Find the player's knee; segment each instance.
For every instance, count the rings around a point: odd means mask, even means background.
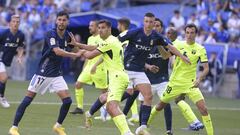
[[[75,84],[75,88],[78,89],[82,88],[82,84],[80,82],[76,82]]]
[[[102,103],[106,103],[107,99],[107,93],[104,93],[100,95],[99,98],[100,102]]]
[[[152,94],[148,94],[144,96],[144,100],[148,101],[152,101],[153,97],[153,95]]]
[[[114,110],[115,112],[118,107],[118,104],[114,101],[110,101],[109,103],[108,101],[106,108],[109,113],[113,115],[114,114]]]

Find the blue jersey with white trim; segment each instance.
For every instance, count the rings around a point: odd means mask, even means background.
[[[5,65],[6,66],[11,66],[11,65],[13,58],[17,53],[17,48],[20,47],[24,47],[24,43],[25,37],[23,33],[19,30],[18,30],[16,34],[14,34],[9,30],[11,29],[8,29],[4,30],[4,31],[0,33],[0,41],[1,49],[2,53],[1,60]]]
[[[147,58],[153,46],[159,45],[166,46],[171,43],[168,39],[164,37],[160,34],[155,31],[151,31],[153,32],[148,36],[145,34],[143,28],[137,28],[139,29],[129,30],[125,35],[121,35],[118,37],[121,42],[123,42],[127,40],[129,41],[128,45],[125,50],[124,53],[124,66],[126,70],[138,72],[144,72],[144,66]]]
[[[62,38],[58,36],[57,31],[56,29],[52,29],[46,33],[44,41],[44,46],[42,52],[42,56],[38,66],[37,75],[39,75],[47,77],[54,77],[61,76],[62,74],[62,68],[61,66],[63,61],[63,57],[61,56],[56,55],[52,48],[54,48],[58,47],[66,51],[70,51],[72,47],[68,46],[68,42],[70,42],[70,37],[67,31],[65,31],[64,35]]]
[[[168,65],[169,59],[164,60],[159,52],[158,48],[155,45],[151,51],[147,59],[146,63],[151,65],[155,65],[159,67],[159,72],[155,73],[148,71],[150,70],[145,71],[146,74],[148,78],[152,85],[153,84],[157,84],[168,81],[169,79]]]

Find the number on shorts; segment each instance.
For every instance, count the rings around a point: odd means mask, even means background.
[[[166,93],[170,94],[172,90],[172,87],[168,86],[167,85]]]
[[[37,85],[41,85],[44,81],[46,79],[42,77],[38,77]]]

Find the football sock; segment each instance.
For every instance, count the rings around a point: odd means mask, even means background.
[[[120,114],[122,115],[115,116],[113,119],[114,122],[117,127],[121,133],[121,135],[123,135],[125,133],[129,132],[130,130],[127,123],[126,118],[124,114]]]
[[[138,96],[139,95],[139,91],[135,90],[132,96],[129,97],[126,102],[123,110],[123,113],[127,116],[128,113],[132,106],[134,102]],[[135,108],[133,109],[135,109],[133,113],[132,111],[132,114],[137,114],[137,106],[136,108],[137,104],[135,104]]]
[[[83,109],[83,102],[84,92],[83,88],[77,89],[76,87],[75,92],[76,99],[77,105],[77,107]]]
[[[213,127],[210,115],[206,115],[208,116],[202,116],[202,119],[207,132],[207,135],[214,135]]]
[[[137,101],[135,99],[134,101],[131,108],[132,115],[138,115]]]
[[[33,98],[26,96],[25,96],[20,105],[19,105],[15,115],[13,126],[16,126],[17,127],[19,123],[22,118],[22,116],[23,116],[26,109],[29,104],[30,106],[31,101],[32,103]]]
[[[169,129],[171,132],[172,128],[172,112],[170,104],[167,104],[164,109],[164,112],[165,122],[167,132]]]
[[[151,111],[151,106],[143,105],[140,106],[141,114],[141,123],[139,124],[143,125],[147,125]]]
[[[131,96],[128,92],[125,91],[122,96],[121,101],[123,101]]]
[[[94,115],[94,113],[100,109],[104,104],[100,102],[102,101],[99,100],[99,97],[91,107],[89,111],[90,115]]]
[[[4,97],[5,89],[6,83],[4,83],[0,82],[0,96],[3,97]]]
[[[184,117],[188,122],[190,124],[192,124],[194,121],[198,120],[194,113],[193,112],[191,108],[185,101],[182,100],[177,103],[177,104]]]
[[[62,124],[62,123],[64,120],[68,112],[71,105],[72,101],[71,97],[67,97],[67,98],[62,99],[62,105],[60,109],[60,111],[57,122],[60,124]]]

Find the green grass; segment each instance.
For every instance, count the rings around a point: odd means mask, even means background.
[[[47,93],[43,96],[38,95],[34,100],[33,104],[28,107],[22,120],[19,126],[20,133],[23,135],[55,135],[52,131],[52,127],[56,121],[58,114],[59,107],[61,102],[55,94],[49,94]],[[240,135],[240,107],[239,100],[234,100],[218,98],[206,98],[206,100],[212,119],[214,126],[215,131],[215,135]],[[68,135],[119,135],[119,133],[112,121],[103,122],[99,120],[94,120],[94,124],[93,128],[89,131],[80,127],[84,125],[84,115],[68,115],[64,122],[64,126]],[[17,107],[19,103],[25,95],[28,82],[23,82],[9,81],[7,85],[6,96],[10,102],[12,102],[10,109],[4,109],[0,106],[0,135],[6,135],[8,131],[11,126],[14,115]],[[173,130],[175,135],[206,135],[205,130],[197,132],[183,131],[185,130],[180,129],[188,126],[188,125],[175,105],[172,102],[173,108]],[[163,114],[158,115],[151,126],[151,130],[150,131],[152,135],[164,134],[165,128]],[[89,104],[93,103],[100,92],[92,87],[87,86],[85,93],[85,103],[87,104],[84,109],[86,110],[90,107]],[[197,115],[200,120],[202,120],[194,105],[192,103],[191,105],[194,111]],[[74,100],[74,93],[72,85],[70,83],[70,92]],[[135,127],[131,127],[132,131],[136,130],[137,126],[133,126]],[[44,103],[60,103],[58,104],[42,104]],[[74,109],[75,105],[74,103],[71,107],[71,109]],[[155,98],[154,103],[157,103],[157,98]],[[95,114],[98,115],[99,113]]]

